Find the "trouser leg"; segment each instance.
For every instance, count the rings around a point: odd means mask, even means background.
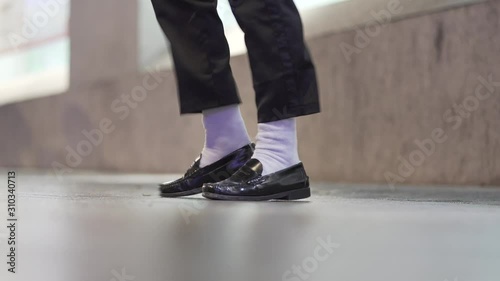
[[[245,35],[245,40],[248,51],[251,67],[258,111],[258,122],[262,123],[316,113],[320,111],[317,85],[315,71],[309,52],[304,41],[301,19],[293,0],[229,0],[234,14]]]
[[[159,24],[170,42],[176,73],[181,114],[188,113],[198,113],[206,109],[241,103],[229,63],[229,48],[224,34],[223,27],[216,10],[217,0],[152,0],[153,5]]]

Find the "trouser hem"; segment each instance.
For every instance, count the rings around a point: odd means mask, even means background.
[[[235,98],[231,99],[228,99],[211,102],[205,102],[201,105],[199,102],[191,104],[183,105],[180,110],[180,114],[185,114],[202,113],[203,110],[206,110],[221,107],[230,105],[239,104],[242,102],[239,98],[233,99]]]
[[[258,123],[265,123],[287,119],[302,116],[308,115],[315,114],[320,112],[320,103],[315,103],[313,104],[303,105],[291,108],[284,107],[284,110],[273,110],[270,112],[258,112]]]

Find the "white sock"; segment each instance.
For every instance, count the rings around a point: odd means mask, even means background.
[[[298,154],[296,130],[296,123],[295,118],[291,118],[272,122],[258,124],[258,131],[256,139],[256,148],[252,157],[259,160],[263,166],[263,171],[262,175],[270,174],[289,167],[300,162]]]
[[[211,164],[240,148],[251,143],[238,105],[237,104],[202,111],[205,131],[205,142],[200,163],[200,168]]]

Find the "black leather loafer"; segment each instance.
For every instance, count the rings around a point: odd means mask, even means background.
[[[250,159],[247,163],[229,178],[220,182],[204,184],[202,188],[204,197],[211,199],[249,201],[258,201],[275,199],[286,200],[295,200],[310,197],[309,179],[305,171],[302,163],[297,164],[290,167],[268,175],[262,176],[263,167],[261,162],[256,159]]]
[[[183,177],[174,181],[162,183],[159,188],[161,197],[175,197],[191,195],[201,193],[203,183],[211,183],[227,179],[246,163],[253,154],[254,146],[252,143],[237,150],[217,161],[200,169],[200,162],[202,155],[198,157],[187,171]]]

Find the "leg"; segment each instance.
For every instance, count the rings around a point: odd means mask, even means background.
[[[292,200],[310,197],[309,179],[298,157],[295,123],[295,117],[319,112],[319,102],[314,68],[304,42],[299,14],[292,0],[230,0],[235,15],[240,26],[244,30],[252,72],[258,110],[258,130],[256,148],[252,158],[230,178],[220,182],[203,184],[203,196],[213,199],[232,200],[264,200],[277,199]]]
[[[223,27],[216,10],[217,0],[151,0],[159,23],[170,42],[176,73],[181,114],[188,113],[201,113],[203,110],[213,108],[240,103],[236,87],[229,63],[229,48],[223,31]]]
[[[222,180],[230,176],[249,159],[253,152],[247,132],[238,107],[239,99],[229,63],[229,49],[224,34],[222,25],[216,11],[217,0],[152,0],[158,20],[164,32],[170,41],[177,79],[181,113],[203,113],[203,122],[205,129],[205,144],[200,157],[193,164],[183,177],[175,181],[160,184],[161,195],[167,197],[174,197],[200,193],[202,184]]]
[[[301,20],[293,0],[231,0],[233,11],[239,24],[245,33],[245,40],[248,50],[252,71],[258,111],[258,124],[257,144],[254,157],[262,162],[264,167],[263,175],[269,174],[301,162],[298,156],[295,117],[319,112],[319,101],[314,67],[309,53],[304,41]]]

